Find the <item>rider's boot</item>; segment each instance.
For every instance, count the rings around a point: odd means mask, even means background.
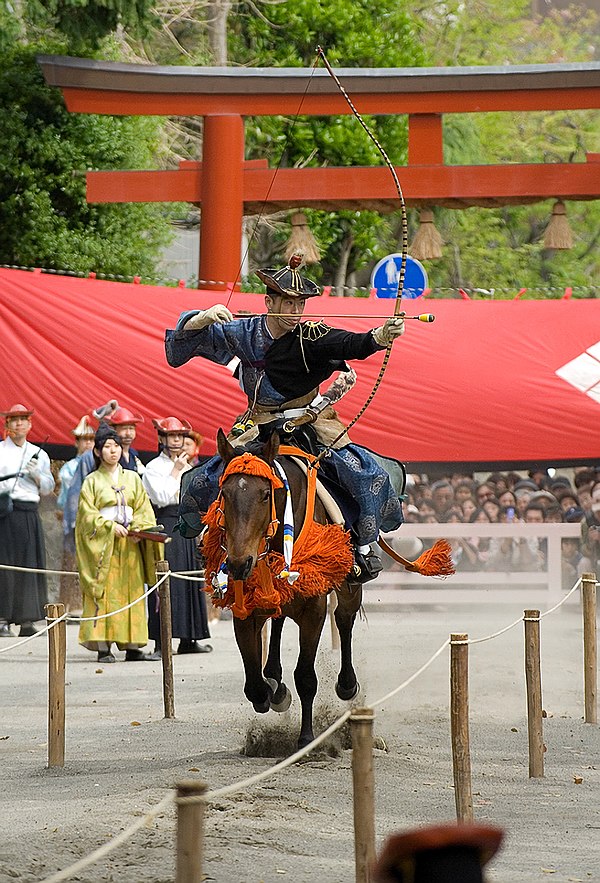
[[[383,565],[381,560],[373,551],[369,545],[354,545],[354,563],[350,575],[350,580],[359,583],[365,583],[376,578],[383,569]]]

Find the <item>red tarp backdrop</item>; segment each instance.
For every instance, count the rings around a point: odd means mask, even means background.
[[[433,325],[408,321],[406,335],[396,343],[383,381],[373,401],[352,432],[354,441],[410,463],[600,460],[600,302],[592,300],[484,302],[463,300],[431,301],[420,299],[403,303],[408,313],[431,311],[437,316]],[[19,401],[35,409],[32,439],[53,444],[72,444],[71,430],[83,414],[111,398],[145,416],[135,444],[142,450],[154,450],[157,442],[150,418],[172,415],[188,419],[205,437],[203,453],[213,453],[217,428],[230,428],[234,417],[244,409],[245,399],[228,369],[198,358],[176,370],[166,364],[163,345],[164,329],[174,325],[181,310],[227,301],[227,293],[128,284],[0,269],[1,368],[0,411]],[[321,316],[352,312],[354,318],[331,318],[330,324],[358,331],[379,325],[393,311],[393,301],[324,297],[307,302]],[[378,355],[355,365],[360,379],[338,408],[343,420],[350,421],[369,394],[383,358]],[[230,310],[263,311],[261,295],[236,293],[229,301]],[[579,379],[579,389],[555,372],[579,357],[578,364],[562,373]]]

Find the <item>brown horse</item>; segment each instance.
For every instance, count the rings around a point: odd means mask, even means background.
[[[265,713],[271,709],[278,712],[286,711],[291,702],[291,694],[282,678],[281,649],[282,629],[286,618],[292,619],[299,627],[299,654],[294,674],[295,684],[302,708],[302,721],[298,744],[302,748],[314,740],[313,723],[313,704],[317,689],[315,659],[327,611],[327,593],[306,597],[297,593],[281,607],[281,616],[273,617],[267,662],[263,670],[261,630],[273,613],[257,607],[244,619],[234,615],[234,631],[245,669],[245,695],[258,713]],[[226,550],[226,565],[229,578],[235,581],[247,581],[256,566],[267,535],[271,532],[270,550],[282,553],[285,493],[283,489],[273,489],[269,480],[258,475],[241,475],[236,473],[225,478],[221,488],[223,544]],[[362,598],[362,585],[343,580],[335,589],[338,601],[334,617],[340,634],[341,664],[335,689],[339,699],[350,700],[356,696],[359,686],[352,663],[352,629]],[[307,501],[307,479],[301,467],[289,457],[278,457],[284,466],[291,493],[295,524],[302,525]],[[219,454],[225,465],[240,454],[240,449],[231,446],[220,429],[217,440]],[[279,452],[279,436],[273,433],[260,456],[271,465]],[[320,524],[328,524],[325,509],[317,498],[315,502],[314,520]],[[273,502],[276,516],[273,520]]]

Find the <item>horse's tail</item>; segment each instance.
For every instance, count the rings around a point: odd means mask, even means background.
[[[455,572],[451,557],[451,548],[447,540],[438,540],[431,549],[427,550],[414,561],[409,561],[401,556],[380,536],[377,541],[381,548],[394,560],[404,566],[407,571],[418,573],[425,576],[452,576]]]

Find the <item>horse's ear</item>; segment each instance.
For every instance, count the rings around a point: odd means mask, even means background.
[[[220,427],[217,433],[217,450],[224,464],[227,465],[236,455],[235,449],[228,441],[222,429]]]
[[[279,451],[280,441],[279,435],[275,430],[270,436],[264,447],[263,454],[263,458],[267,463],[272,464]]]

